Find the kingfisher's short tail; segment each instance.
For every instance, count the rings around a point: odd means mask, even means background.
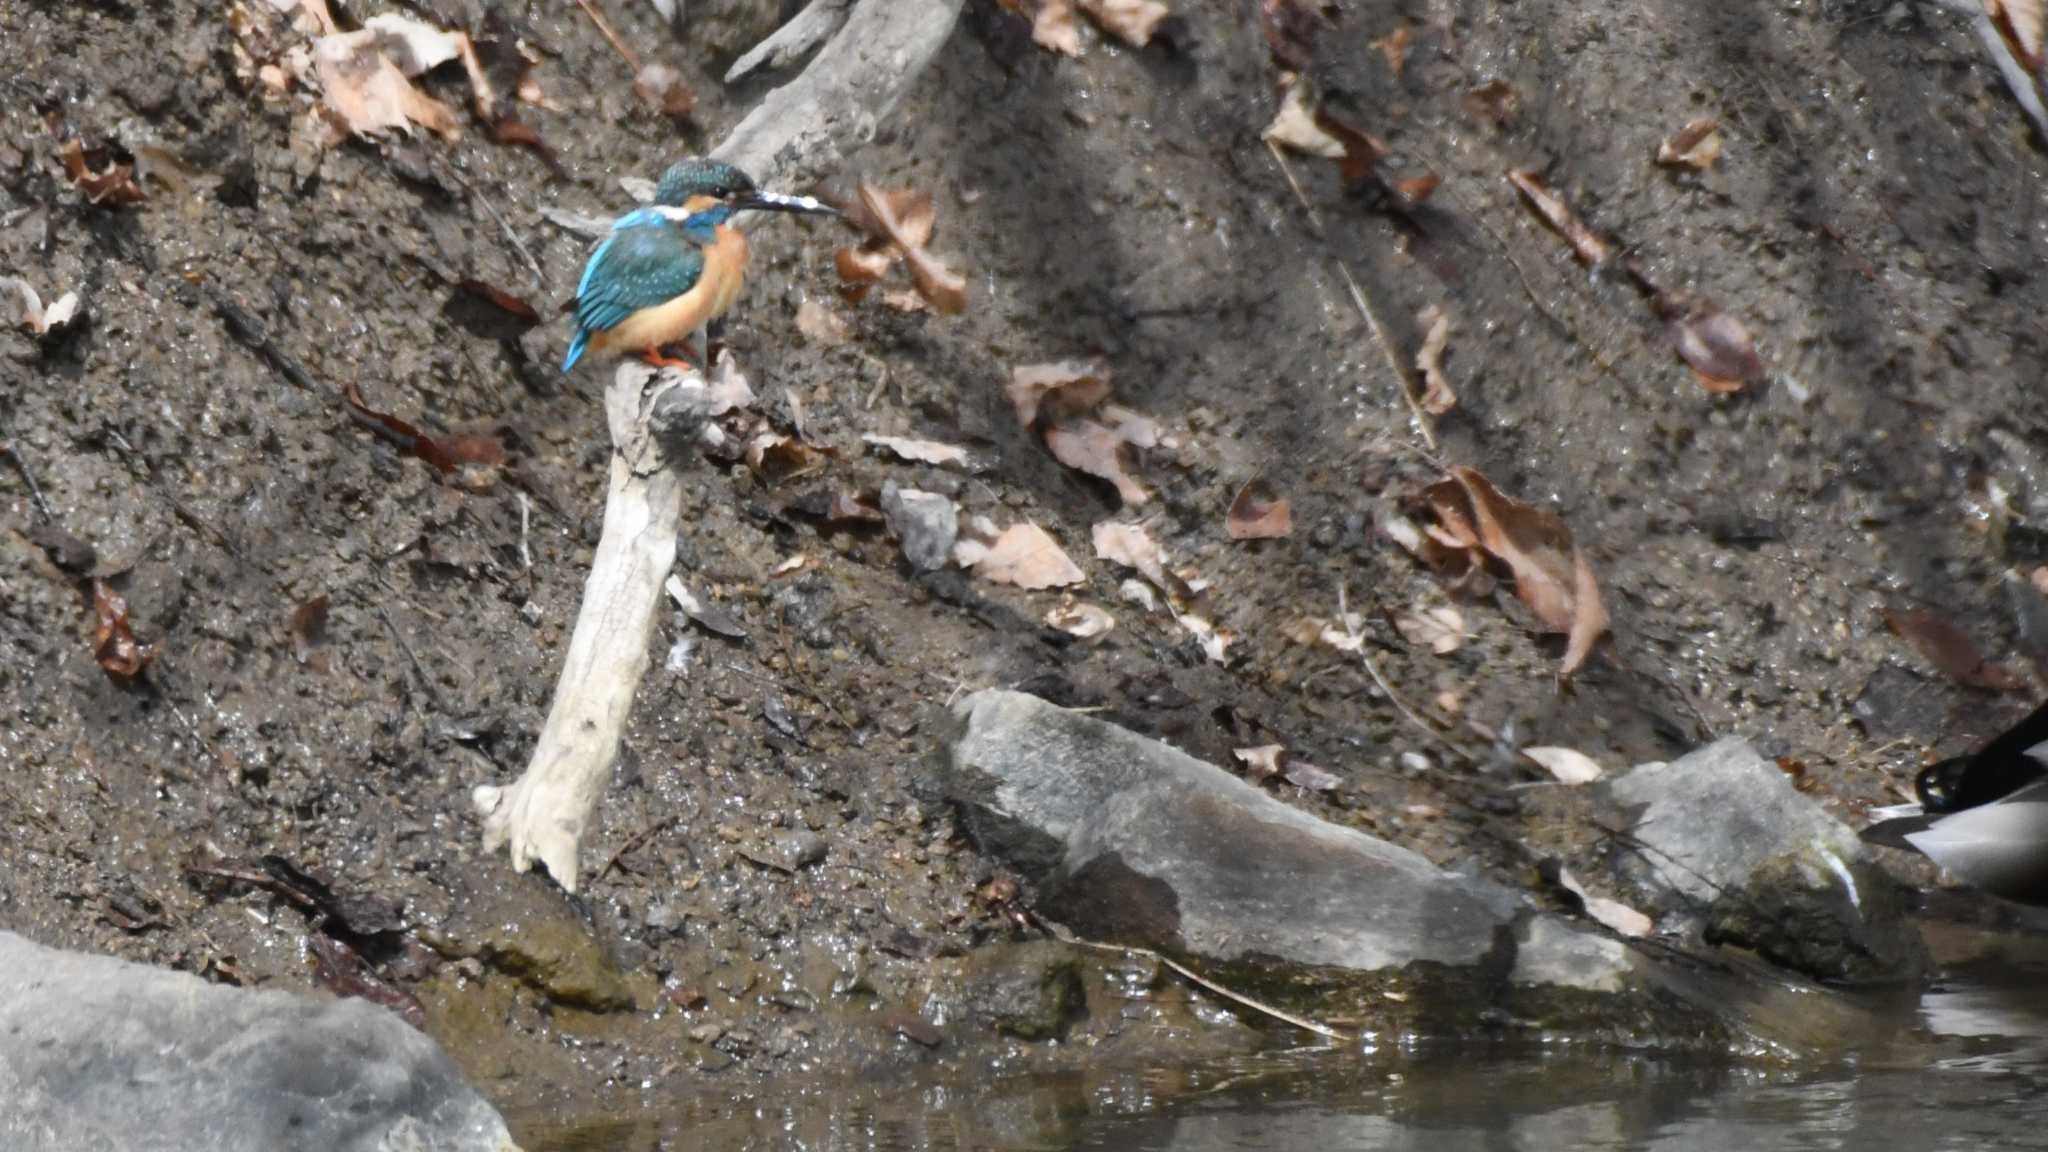
[[[584,353],[590,334],[587,330],[579,327],[568,350],[561,369],[564,374],[569,373]]]

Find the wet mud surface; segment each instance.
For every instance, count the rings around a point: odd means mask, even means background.
[[[546,56],[534,74],[558,110],[526,109],[561,169],[483,132],[314,149],[294,134],[298,107],[243,84],[220,11],[183,1],[0,7],[16,68],[0,102],[0,273],[82,295],[89,318],[57,341],[0,333],[0,826],[0,924],[38,939],[263,985],[312,986],[305,916],[268,892],[193,878],[191,860],[275,855],[404,905],[411,941],[380,959],[487,1094],[502,1100],[634,1090],[679,1076],[763,1078],[952,1060],[991,1050],[1055,1068],[1082,1051],[1240,1050],[1259,1037],[1168,979],[1120,961],[1019,955],[1011,919],[980,892],[995,876],[918,786],[949,699],[1000,684],[1087,709],[1233,768],[1233,749],[1276,742],[1342,778],[1327,794],[1278,785],[1287,799],[1455,865],[1532,885],[1532,853],[1593,862],[1610,850],[1589,802],[1492,762],[1468,722],[1623,767],[1739,732],[1848,814],[1897,799],[1923,754],[1985,736],[2029,701],[1951,685],[1885,627],[1882,608],[1927,608],[1960,623],[1991,658],[2027,666],[2003,573],[2048,563],[2048,397],[2039,386],[2044,155],[1963,20],[1933,5],[1597,5],[1570,0],[1346,5],[1309,70],[1408,169],[1444,178],[1412,213],[1344,193],[1333,165],[1292,158],[1313,222],[1260,138],[1278,97],[1250,5],[1181,3],[1185,28],[1140,52],[1095,41],[1078,61],[1040,52],[1018,18],[978,0],[913,96],[856,160],[869,177],[936,193],[939,251],[969,273],[972,310],[957,319],[844,304],[834,293],[831,226],[777,220],[755,231],[755,280],[728,333],[769,419],[834,449],[811,474],[773,481],[733,461],[693,465],[678,573],[746,632],[729,639],[679,619],[662,629],[617,776],[586,844],[587,894],[578,901],[482,852],[469,789],[518,774],[542,723],[596,538],[607,457],[598,372],[560,376],[567,299],[589,248],[538,212],[618,213],[631,201],[616,183],[713,143],[763,89],[715,78],[780,12],[737,3],[672,36],[644,3],[612,6],[624,37],[682,68],[701,96],[693,128],[640,109],[620,61],[574,7],[510,6]],[[1447,602],[1438,581],[1375,528],[1440,463],[1464,463],[1563,516],[1601,581],[1614,635],[1566,692],[1554,679],[1561,648],[1508,593],[1462,606],[1471,638],[1443,657],[1403,642],[1384,614]],[[1042,624],[1060,596],[910,570],[886,534],[819,525],[804,500],[893,482],[951,494],[966,512],[1038,522],[1068,549],[1119,626],[1088,644]],[[1747,322],[1769,371],[1747,395],[1710,395],[1627,284],[1586,274],[1502,177],[1532,165],[1665,285],[1705,294]],[[1160,421],[1176,444],[1143,454],[1144,507],[1057,463],[1015,420],[1001,387],[1011,365],[1099,355],[1122,403]],[[1213,584],[1214,620],[1237,636],[1219,665],[1169,616],[1119,601],[1120,570],[1091,556],[1092,523],[1133,518]],[[91,205],[64,178],[44,117],[54,108],[80,134],[172,151],[191,171],[130,207]],[[1454,316],[1447,366],[1462,400],[1426,447],[1338,270],[1343,265],[1411,359],[1429,304]],[[353,381],[371,404],[431,428],[496,432],[511,458],[489,486],[452,483],[362,427],[338,396]],[[95,663],[90,577],[118,592],[156,660],[132,685]],[[1335,617],[1341,588],[1388,683],[1461,751],[1411,724],[1356,657],[1294,640],[1304,617]],[[1224,512],[1254,477],[1293,500],[1290,538],[1232,542]],[[1677,175],[1652,163],[1659,140],[1700,114],[1721,120],[1727,155],[1712,172]],[[864,432],[965,444],[978,470],[941,470],[864,451]],[[222,297],[256,319],[314,385],[291,383],[223,319]],[[528,297],[548,323],[526,329],[458,287],[472,277]],[[1466,93],[1493,79],[1513,84],[1521,110],[1503,125],[1469,113]],[[848,321],[844,344],[816,344],[794,322],[807,299]],[[294,610],[326,596],[325,635],[294,647]],[[1411,43],[1398,76],[1370,43],[1406,23]],[[472,17],[454,2],[414,10],[448,26]]]

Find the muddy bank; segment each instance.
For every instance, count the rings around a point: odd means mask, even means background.
[[[276,854],[403,905],[417,941],[393,976],[491,1097],[948,1060],[987,1044],[1053,1065],[1069,1050],[1001,1032],[943,980],[1004,964],[1018,932],[950,811],[919,788],[948,701],[982,687],[1017,686],[1231,766],[1237,749],[1277,743],[1340,779],[1329,792],[1268,783],[1289,804],[1519,891],[1538,889],[1529,850],[1598,874],[1616,849],[1574,794],[1494,763],[1465,721],[1622,768],[1741,733],[1841,817],[1894,797],[1923,754],[1986,736],[2020,701],[1951,685],[1884,627],[1882,606],[1925,606],[1962,623],[1993,658],[2024,663],[2000,573],[2048,561],[2038,356],[2041,155],[1961,20],[1929,4],[1734,11],[1472,1],[1342,11],[1311,72],[1406,165],[1444,178],[1436,197],[1405,217],[1344,193],[1333,166],[1293,162],[1323,227],[1309,222],[1258,136],[1275,106],[1267,44],[1238,5],[1180,4],[1186,30],[1139,52],[1097,42],[1077,61],[1044,54],[999,6],[976,2],[913,97],[854,163],[873,176],[938,194],[938,249],[969,270],[974,307],[959,319],[847,306],[834,295],[833,232],[812,224],[758,230],[756,282],[729,335],[772,419],[838,451],[795,481],[707,463],[690,473],[678,573],[737,622],[743,639],[666,627],[584,862],[594,879],[579,903],[481,853],[468,791],[517,774],[539,729],[593,546],[607,456],[598,376],[559,376],[565,326],[513,327],[458,289],[470,277],[526,294],[544,315],[569,294],[588,249],[539,211],[617,212],[629,199],[616,183],[716,140],[766,85],[715,83],[749,35],[669,34],[643,3],[611,10],[626,39],[681,66],[701,98],[691,127],[639,109],[619,60],[576,10],[509,7],[547,54],[535,74],[558,110],[525,110],[562,168],[479,132],[314,150],[294,143],[292,112],[237,79],[227,21],[196,4],[9,7],[0,28],[22,63],[0,112],[0,271],[83,296],[89,320],[53,343],[11,329],[0,344],[0,435],[27,472],[0,468],[0,700],[11,720],[1,754],[0,924],[39,940],[266,986],[310,987],[303,915],[269,892],[196,882],[189,860]],[[1568,693],[1556,689],[1557,650],[1509,594],[1461,604],[1470,638],[1446,656],[1406,642],[1380,614],[1447,603],[1440,581],[1374,530],[1381,507],[1438,475],[1337,270],[1341,261],[1411,356],[1424,305],[1446,306],[1460,407],[1436,422],[1437,455],[1561,513],[1601,580],[1613,637]],[[1119,625],[1092,644],[1040,624],[1059,597],[910,569],[885,533],[819,525],[803,501],[893,483],[951,495],[966,513],[1036,521],[1064,544]],[[1770,371],[1746,396],[1708,394],[1631,288],[1585,274],[1501,178],[1539,164],[1586,218],[1629,243],[1659,282],[1704,293],[1744,318]],[[1176,442],[1138,463],[1153,502],[1121,514],[1115,489],[1060,466],[1016,420],[1000,385],[1013,364],[1101,355],[1120,402],[1160,420]],[[1082,970],[1090,1033],[1109,1045],[1250,1047],[1259,1034],[1173,981],[1104,961]],[[1219,664],[1171,617],[1117,599],[1124,572],[1091,556],[1091,525],[1143,515],[1157,541],[1212,583],[1216,622],[1237,637]],[[129,208],[88,204],[64,179],[42,116],[53,105],[78,132],[172,149],[194,174]],[[487,491],[450,484],[354,422],[330,392],[354,380],[377,406],[442,429],[497,431],[513,463]],[[155,662],[127,688],[97,666],[82,578],[118,590]],[[1421,732],[1353,656],[1292,640],[1303,617],[1334,618],[1341,586],[1386,681],[1461,751]],[[1710,173],[1675,176],[1652,163],[1660,139],[1701,113],[1723,121],[1727,153]],[[1224,513],[1255,475],[1292,499],[1291,537],[1232,542]],[[870,431],[965,444],[985,466],[963,475],[865,450]],[[238,302],[318,385],[294,385],[224,324],[209,287]],[[1503,125],[1470,115],[1466,94],[1494,78],[1514,85],[1521,110]],[[847,321],[845,343],[816,344],[795,327],[807,299]],[[293,612],[325,596],[324,635],[295,652]],[[1400,74],[1368,42],[1411,27]],[[1156,994],[1107,1000],[1128,979]]]

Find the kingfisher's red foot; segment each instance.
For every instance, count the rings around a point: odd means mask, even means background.
[[[665,356],[659,349],[645,349],[640,354],[640,358],[646,363],[657,368],[674,367],[692,370],[697,370],[697,364],[686,356],[680,357]]]

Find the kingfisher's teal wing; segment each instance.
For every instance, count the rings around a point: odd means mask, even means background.
[[[579,328],[593,333],[616,327],[633,313],[671,300],[687,292],[703,274],[704,252],[677,225],[659,215],[642,210],[624,217],[591,257],[578,287],[575,314]]]

